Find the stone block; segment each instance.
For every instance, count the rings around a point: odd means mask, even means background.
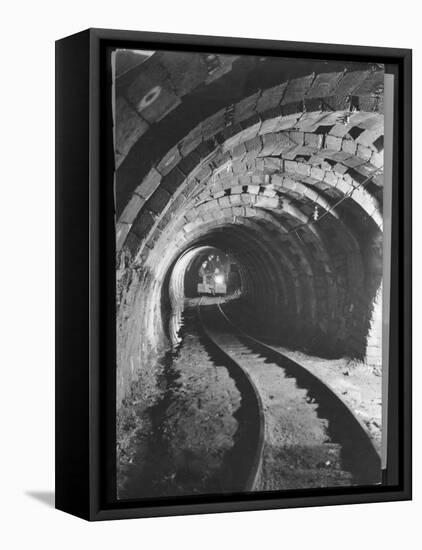
[[[147,122],[151,123],[158,122],[181,103],[180,98],[174,93],[171,82],[165,70],[160,64],[157,58],[151,57],[141,65],[137,71],[138,75],[128,88],[126,92],[128,100]]]
[[[382,112],[379,105],[383,105],[382,100],[382,96],[366,95],[368,96],[360,96],[358,99],[359,109],[363,111],[371,112]]]
[[[258,99],[260,95],[259,91],[237,103],[234,107],[234,114],[233,119],[236,124],[240,122],[246,120],[251,117],[255,113],[255,109]]]
[[[231,187],[231,194],[241,194],[243,190],[243,186],[239,185],[235,185]]]
[[[214,68],[210,71],[206,80],[206,84],[209,84],[214,81],[220,78],[226,74],[231,71],[233,63],[239,57],[232,55],[226,55],[216,54],[217,59],[218,57],[219,64],[217,68]],[[209,55],[205,54],[205,59],[209,58]]]
[[[326,117],[326,113],[322,111],[316,111],[312,112],[305,112],[295,124],[295,128],[300,130],[304,132],[314,132],[318,128],[320,124]]]
[[[342,150],[343,151],[338,151],[331,154],[330,157],[331,159],[342,163],[346,161],[347,159],[351,158],[351,155],[348,153]]]
[[[326,148],[331,150],[340,151],[342,147],[342,139],[339,137],[332,135],[327,135],[325,139],[325,144]]]
[[[252,125],[248,125],[242,132],[241,135],[242,141],[248,141],[253,139],[258,136],[258,133],[261,126],[261,121],[259,120],[257,121],[256,122],[254,118],[254,122]]]
[[[304,145],[304,132],[296,131],[293,130],[288,132],[289,139],[295,144],[300,146]]]
[[[279,158],[271,158],[267,157],[262,159],[264,164],[263,166],[265,173],[270,174],[275,173],[281,171],[283,165],[282,164],[282,160]]]
[[[342,143],[342,147],[343,151],[350,154],[351,155],[355,155],[357,150],[357,144],[352,140],[348,139],[344,139]]]
[[[262,174],[253,174],[251,177],[251,182],[254,184],[261,185],[265,185],[266,183],[265,176]]]
[[[297,173],[298,173],[305,176],[310,176],[311,168],[308,164],[302,162],[298,162],[296,168]]]
[[[302,148],[299,146],[293,146],[281,152],[283,159],[291,160],[295,160],[296,156],[298,155]]]
[[[227,109],[221,109],[221,110],[204,120],[201,124],[201,131],[204,139],[209,139],[219,132],[225,128],[225,120],[224,116]]]
[[[252,203],[252,199],[250,195],[246,193],[242,193],[241,196],[241,202],[245,205],[249,205]]]
[[[353,91],[353,96],[371,96],[373,97],[382,95],[384,91],[384,70],[377,70],[369,73],[366,77]]]
[[[118,97],[116,100],[116,119],[119,123],[115,125],[115,144],[117,151],[122,155],[120,156],[125,157],[132,147],[144,133],[148,130],[149,126],[148,122],[141,117],[129,104],[124,97]]]
[[[214,140],[210,139],[211,140],[205,140],[203,141],[196,147],[195,152],[200,158],[202,160],[207,159],[211,156],[210,155],[217,151],[217,147],[216,143]]]
[[[352,156],[349,157],[341,161],[344,165],[350,168],[355,168],[360,166],[365,163],[360,157]]]
[[[129,233],[131,228],[131,224],[124,223],[120,222],[119,221],[116,225],[116,250],[117,252],[121,250]]]
[[[334,136],[340,138],[344,138],[354,126],[353,124],[336,124],[331,129],[329,133],[330,136]]]
[[[148,174],[144,178],[139,186],[137,187],[135,191],[137,194],[147,200],[160,184],[162,178],[160,173],[153,167]]]
[[[338,176],[337,176],[330,170],[326,170],[324,176],[324,181],[331,186],[335,186],[338,184],[339,180]]]
[[[257,156],[259,154],[262,148],[262,141],[260,136],[256,136],[252,138],[251,138],[244,142],[247,151],[249,152],[253,151]]]
[[[287,83],[283,83],[281,84],[270,88],[263,91],[257,102],[256,109],[259,112],[263,112],[272,109],[276,107],[280,104],[284,94],[284,92],[287,87]]]
[[[239,123],[234,123],[224,127],[224,128],[221,132],[221,134],[224,139],[223,144],[225,140],[227,142],[231,138],[242,132],[242,128]]]
[[[324,177],[324,171],[321,169],[314,166],[312,166],[311,169],[311,176],[318,180],[322,180]]]
[[[167,175],[176,165],[182,158],[179,151],[178,146],[174,146],[161,160],[156,167],[157,171],[163,176]]]
[[[359,88],[359,86],[363,83],[370,73],[370,71],[346,71],[343,75],[337,86],[335,91],[336,95],[341,96],[348,96],[352,94],[354,90]]]
[[[138,254],[139,249],[142,243],[142,239],[138,239],[140,238],[133,232],[129,232],[124,242],[124,246],[125,250],[128,250],[131,256],[134,257]]]
[[[198,226],[198,220],[186,224],[183,228],[183,231],[188,234],[195,230]]]
[[[155,218],[153,214],[145,210],[141,210],[135,221],[132,226],[132,230],[131,232],[135,234],[140,240],[144,240],[148,234],[151,230],[155,223]]]
[[[278,208],[279,204],[279,202],[278,198],[274,197],[269,197],[262,195],[258,195],[256,201],[256,206],[259,207],[273,209]]]
[[[313,146],[304,145],[304,146],[298,148],[297,153],[298,156],[303,157],[309,157],[313,156],[319,153],[320,151],[321,150]],[[305,159],[308,160],[308,158]]]
[[[241,174],[238,179],[239,185],[241,185],[243,187],[245,185],[250,185],[248,184],[252,183],[252,178],[250,175],[246,174]]]
[[[248,193],[255,194],[255,195],[259,194],[259,185],[248,185]]]
[[[230,135],[221,146],[223,152],[231,151],[232,150],[244,141],[243,134],[243,132],[240,127],[237,127],[238,131]]]
[[[265,172],[265,157],[256,157],[254,163],[255,161],[255,168],[256,170],[261,172]]]
[[[231,173],[232,162],[233,162],[229,152],[228,151],[224,152],[220,150],[214,155],[210,164],[214,169],[214,175],[216,176],[220,174],[225,174]]]
[[[360,164],[353,167],[353,171],[359,173],[363,178],[365,180],[371,176],[372,176],[374,172],[374,168],[372,164],[370,163],[361,162]]]
[[[177,165],[177,167],[186,177],[197,167],[200,162],[200,157],[195,150],[190,152],[190,153],[182,158]]]
[[[342,175],[346,173],[348,171],[349,167],[345,166],[344,164],[338,163],[334,166],[333,170],[338,174]]]
[[[287,130],[293,128],[295,128],[298,122],[301,118],[303,114],[303,113],[299,112],[295,112],[295,113],[287,115],[285,115],[279,118],[279,121],[277,125],[276,131],[280,131]]]
[[[241,159],[245,156],[246,152],[246,148],[244,143],[243,142],[236,145],[232,148],[230,153],[233,160],[237,160]]]
[[[311,86],[306,95],[306,98],[321,98],[332,95],[337,86],[338,83],[343,74],[342,72],[333,72],[331,73],[322,73],[317,75],[313,81]]]
[[[197,214],[195,209],[191,209],[191,210],[186,211],[184,217],[187,223],[191,222],[192,221],[197,217]]]
[[[243,157],[239,159],[233,159],[232,166],[232,170],[233,174],[237,175],[242,174],[245,170],[245,166],[243,161]]]
[[[201,56],[195,53],[179,52],[166,51],[161,53],[159,61],[164,68],[171,82],[173,89],[180,98],[188,93],[206,80],[208,76],[207,68]]]
[[[209,164],[207,163],[208,164],[204,164],[200,167],[198,169],[195,174],[195,177],[198,181],[203,182],[208,180],[212,173],[212,170]]]
[[[264,197],[265,196],[272,197],[276,197],[277,195],[277,194],[276,190],[270,187],[266,187],[263,192]]]
[[[159,215],[169,202],[171,198],[171,196],[166,190],[161,187],[159,187],[153,194],[150,198],[146,204],[146,208],[156,214]]]
[[[186,156],[198,146],[202,141],[203,137],[201,125],[197,125],[180,143],[179,148],[182,157]]]
[[[262,122],[259,132],[260,135],[262,135],[277,131],[277,128],[280,121],[280,117],[276,117],[274,118],[270,118]]]
[[[280,189],[287,189],[294,192],[299,196],[298,189],[299,189],[297,181],[288,177],[278,178],[278,176],[276,181],[273,177],[273,182],[274,186]]]
[[[132,224],[136,218],[139,212],[146,202],[145,199],[134,193],[131,198],[122,213],[119,219],[119,222],[127,224]]]
[[[370,130],[374,131],[381,130],[383,133],[384,125],[384,117],[377,113],[368,113],[362,112],[359,118],[358,127],[366,130]]]
[[[161,182],[161,185],[172,195],[174,194],[185,179],[185,176],[179,171],[177,167],[176,167],[164,177]]]
[[[298,163],[293,161],[287,160],[284,163],[284,167],[286,172],[292,173],[296,173],[297,169],[297,165]]]
[[[244,215],[244,211],[243,207],[237,206],[236,206],[232,208],[232,212],[234,216],[239,217],[245,216]]]
[[[274,150],[276,149],[279,142],[279,136],[278,134],[274,134],[270,133],[272,134],[267,134],[262,136],[262,148],[260,153],[259,154],[260,157],[264,157],[273,155],[274,154]]]
[[[241,198],[239,194],[233,194],[229,195],[229,200],[231,205],[236,206],[234,205],[239,205],[241,202]]]
[[[303,100],[302,100],[294,102],[288,103],[287,103],[281,106],[281,111],[283,116],[289,117],[294,115],[298,118],[303,114],[304,110],[305,109]]]
[[[373,151],[370,161],[372,165],[373,165],[377,168],[379,168],[383,165],[384,161],[384,154],[383,150],[382,152]]]
[[[284,93],[281,103],[281,105],[285,105],[289,104],[302,102],[306,94],[310,88],[315,75],[307,75],[309,76],[293,79],[289,81]]]
[[[218,203],[221,208],[226,208],[230,207],[230,201],[229,196],[225,196],[218,199]]]
[[[323,143],[324,136],[322,134],[308,133],[306,132],[304,137],[304,141],[305,145],[314,147],[319,149],[322,147]]]
[[[373,153],[373,151],[371,148],[358,144],[356,154],[361,158],[366,161],[369,161]]]
[[[383,135],[383,130],[384,129],[380,128],[376,130],[366,130],[359,135],[356,140],[357,143],[364,146],[370,147],[374,149],[375,149],[374,143],[379,137]]]

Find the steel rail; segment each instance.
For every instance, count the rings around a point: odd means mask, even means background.
[[[253,423],[247,422],[247,426],[239,426],[243,438],[248,439],[249,445],[253,442],[254,451],[250,457],[242,455],[242,463],[249,459],[250,463],[244,468],[238,470],[248,472],[243,474],[244,479],[240,481],[244,491],[249,492],[255,491],[261,470],[265,437],[265,415],[262,400],[259,392],[255,384],[249,375],[239,362],[235,361],[225,348],[217,340],[212,330],[205,320],[201,310],[202,296],[197,307],[198,315],[204,334],[211,346],[219,350],[219,353],[223,355],[225,365],[235,382],[238,389],[241,394],[243,406],[252,407],[252,411],[248,409],[249,415],[254,419]]]
[[[219,301],[217,307],[223,317],[232,327],[234,332],[238,334],[247,347],[263,354],[272,359],[279,358],[279,366],[289,368],[291,375],[301,380],[302,387],[312,387],[312,392],[317,396],[316,400],[318,403],[318,397],[326,402],[330,400],[330,407],[337,418],[330,417],[326,419],[330,422],[337,419],[341,415],[346,431],[343,435],[345,441],[346,453],[352,454],[355,459],[365,464],[356,479],[359,484],[373,483],[378,476],[381,483],[381,459],[365,426],[343,399],[320,378],[304,366],[288,357],[275,347],[259,340],[243,331],[240,327],[233,322],[223,310]],[[349,458],[350,465],[354,462]],[[349,438],[350,444],[346,443]]]

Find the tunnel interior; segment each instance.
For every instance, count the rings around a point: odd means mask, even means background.
[[[203,291],[197,285],[209,284],[209,281],[225,286],[222,293],[232,292],[238,288],[240,291],[239,283],[236,279],[236,274],[238,273],[237,264],[230,261],[230,256],[220,249],[211,247],[209,252],[198,253],[192,260],[185,270],[184,281],[184,296],[188,298],[199,297]],[[203,292],[209,291],[204,288]]]
[[[383,68],[376,65],[309,61],[284,66],[270,57],[222,56],[207,60],[203,55],[178,52],[156,52],[116,80],[116,195],[118,388],[117,404],[125,398],[135,378],[145,376],[145,367],[176,341],[184,299],[198,297],[199,268],[211,254],[222,254],[233,269],[230,291],[239,291],[228,306],[232,317],[250,334],[322,357],[348,357],[371,364],[379,361],[381,336],[383,152]]]

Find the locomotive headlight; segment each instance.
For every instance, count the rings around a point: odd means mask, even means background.
[[[215,278],[215,283],[218,284],[223,284],[224,282],[224,276],[222,275],[216,275]]]

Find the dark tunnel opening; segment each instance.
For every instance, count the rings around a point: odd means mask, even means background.
[[[277,239],[272,223],[278,222],[269,218],[256,224],[246,219],[209,229],[190,243],[188,251],[182,253],[166,274],[162,292],[163,314],[168,317],[169,308],[178,310],[183,309],[184,299],[199,297],[198,287],[201,283],[200,267],[209,256],[225,256],[228,265],[234,264],[235,277],[227,279],[230,294],[234,293],[237,300],[230,305],[231,313],[245,329],[266,340],[299,348],[322,357],[340,357],[348,353],[355,356],[364,354],[367,335],[374,308],[373,304],[381,283],[381,244],[379,232],[372,226],[373,239],[369,239],[370,246],[363,250],[366,266],[356,278],[354,261],[343,255],[342,262],[338,262],[334,273],[328,271],[312,256],[317,256],[319,251],[315,243],[309,242],[304,252],[298,245],[302,245],[307,234],[297,237],[293,254],[290,242]],[[350,317],[349,329],[354,332],[342,339],[338,335],[339,321],[346,314]],[[301,274],[293,259],[301,252],[299,266],[308,269]],[[327,295],[332,294],[331,311],[327,308]],[[336,246],[345,246],[341,240]],[[344,294],[339,298],[338,294],[342,290]],[[348,267],[353,272],[347,274]],[[331,246],[334,253],[334,241]],[[333,233],[330,226],[328,233]]]

